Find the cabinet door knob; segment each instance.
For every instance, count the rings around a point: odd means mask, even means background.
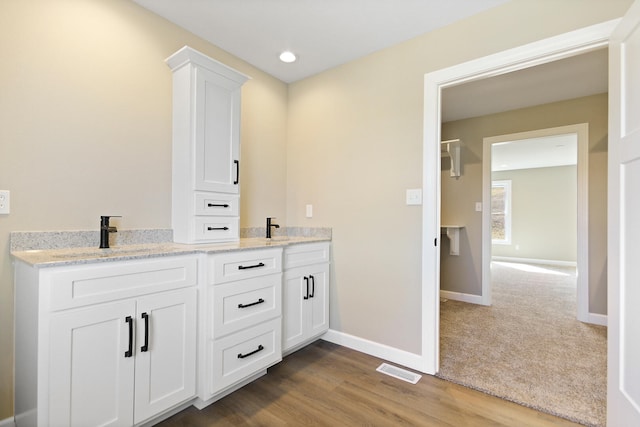
[[[133,320],[131,316],[127,316],[124,320],[128,323],[129,339],[128,350],[124,353],[124,357],[132,357],[133,353]]]
[[[313,275],[310,275],[309,277],[311,281],[311,292],[309,296],[309,298],[313,298],[315,293],[315,279]]]
[[[265,302],[266,301],[262,298],[260,298],[256,301],[248,304],[244,304],[240,303],[238,304],[238,308],[245,308],[257,305]]]
[[[236,170],[236,177],[233,183],[235,185],[239,184],[240,168],[239,164],[239,160],[234,160],[234,162]]]
[[[239,353],[237,356],[240,360],[241,359],[248,357],[261,351],[264,350],[264,346],[263,345],[259,345],[257,349],[248,353],[244,354]]]
[[[248,266],[240,265],[239,264],[238,269],[241,270],[256,268],[264,267],[266,265],[262,262],[257,263],[259,264],[249,265]]]
[[[148,313],[144,312],[141,316],[145,323],[144,342],[144,344],[141,348],[141,352],[147,352],[148,350],[149,336],[149,317]]]

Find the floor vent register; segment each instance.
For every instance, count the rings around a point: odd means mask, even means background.
[[[420,380],[422,376],[404,369],[393,366],[386,363],[382,363],[376,370],[382,373],[410,383],[415,384]]]

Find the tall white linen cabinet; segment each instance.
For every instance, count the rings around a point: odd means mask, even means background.
[[[249,77],[189,47],[185,46],[165,60],[173,73],[173,138],[172,161],[172,225],[175,243],[207,243],[235,241],[239,240],[240,184],[240,111],[241,87]]]

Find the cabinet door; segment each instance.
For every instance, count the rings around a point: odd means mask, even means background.
[[[308,337],[314,337],[327,331],[329,327],[329,264],[321,264],[308,267],[308,276],[311,283],[311,288],[309,301],[310,309],[308,329]]]
[[[282,337],[283,341],[282,347],[284,352],[289,349],[304,341],[305,337],[306,311],[306,293],[306,284],[304,278],[306,271],[304,268],[297,268],[285,271],[284,276],[282,293],[283,297],[282,317],[283,331]]]
[[[195,190],[238,194],[239,190],[239,168],[240,88],[239,84],[216,73],[197,67],[196,72],[196,122],[195,133],[196,145]]]
[[[329,264],[319,264],[295,268],[285,271],[283,289],[283,351],[288,350],[304,342],[325,332],[329,326]]]
[[[195,396],[196,366],[196,288],[187,288],[181,290],[157,294],[139,298],[137,305],[137,344],[135,350],[136,359],[135,374],[135,424],[141,422],[175,405]]]
[[[124,354],[134,342],[133,327],[135,304],[133,300],[102,304],[52,315],[50,324],[48,397],[49,403],[49,426],[124,426],[133,424],[134,366],[134,353],[130,357]],[[131,316],[128,323],[127,316]]]

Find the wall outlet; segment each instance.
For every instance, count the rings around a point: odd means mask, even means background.
[[[313,205],[311,204],[307,204],[305,208],[306,210],[306,218],[312,218],[313,214]]]
[[[8,190],[0,190],[0,214],[9,214],[10,212],[10,191]]]

